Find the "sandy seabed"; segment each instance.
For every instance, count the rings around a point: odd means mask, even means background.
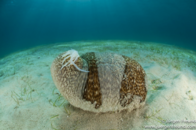
[[[149,43],[129,41],[89,41],[85,42],[81,41],[76,42],[60,43],[38,47],[12,54],[0,60],[0,130],[140,130],[147,129],[147,126],[164,126],[171,130],[173,125],[187,127],[194,126],[196,122],[196,53],[193,51],[183,49],[168,45],[153,43]],[[131,112],[125,111],[114,113],[113,112],[96,114],[72,107],[60,94],[53,82],[50,71],[50,67],[54,59],[61,53],[71,49],[74,49],[78,51],[80,55],[87,52],[112,52],[128,56],[140,63],[146,72],[148,79],[148,92],[145,106]]]

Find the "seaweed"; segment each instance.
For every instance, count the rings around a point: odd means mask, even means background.
[[[55,128],[54,127],[51,122],[51,128],[54,130],[60,130]]]
[[[24,101],[31,100],[29,101],[33,102],[35,101],[32,96],[32,93],[35,92],[39,95],[41,95],[37,92],[38,91],[32,88],[32,84],[34,83],[28,75],[28,71],[27,69],[26,73],[27,71],[27,75],[24,76],[19,79],[17,80],[19,80],[18,83],[21,79],[23,81],[23,85],[22,83],[19,90],[19,92],[15,93],[17,92],[13,91],[11,93],[11,98],[18,104],[16,105],[20,105],[20,101]]]
[[[53,119],[59,116],[60,115],[55,115],[50,118],[51,119]]]
[[[20,105],[19,99],[22,97],[20,96],[14,91],[11,92],[11,98],[18,104],[16,105]]]
[[[33,100],[32,96],[32,92],[36,92],[39,96],[40,94],[36,91],[38,90],[36,90],[31,87],[33,83],[32,82],[30,77],[28,76],[24,76],[20,79],[23,80],[24,83],[26,84],[24,88],[21,88],[21,92],[20,90],[21,95],[26,97],[26,100],[31,99],[32,102],[36,101],[34,100]],[[28,70],[27,73],[28,75]]]
[[[190,91],[186,92],[186,96],[187,95],[189,100],[193,100],[193,95],[191,94],[191,90],[188,90]]]
[[[150,115],[147,114],[143,117],[147,120],[152,119],[152,120],[157,121],[162,124],[164,124],[163,121],[167,121],[166,120],[159,116],[157,117],[156,115],[164,108],[161,108],[157,110],[151,109],[153,110]]]
[[[70,116],[71,114],[71,113],[66,107],[65,105],[64,108],[64,109],[67,115]]]
[[[166,98],[164,98],[168,101],[169,105],[173,105],[173,104],[179,107],[180,109],[180,106],[175,103],[173,103],[172,104],[171,99],[174,95],[174,91],[171,96],[167,99]]]
[[[58,93],[53,92],[57,89],[54,89],[52,92],[53,95],[57,94],[58,96],[53,102],[51,98],[49,101],[49,102],[52,106],[57,107],[61,107],[66,101],[62,95]]]
[[[163,87],[158,84],[161,84],[163,82],[159,79],[155,79],[151,81],[152,85],[151,89],[152,88],[150,91],[155,92],[158,90],[161,90]]]

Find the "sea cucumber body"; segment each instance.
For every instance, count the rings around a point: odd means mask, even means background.
[[[139,63],[132,59],[126,56],[121,55],[112,53],[105,53],[92,52],[81,55],[75,63],[80,69],[85,70],[90,72],[84,72],[77,70],[73,65],[65,67],[61,70],[63,57],[62,59],[61,55],[56,58],[52,64],[51,68],[51,72],[53,80],[56,86],[60,92],[70,104],[81,109],[94,112],[98,112],[119,111],[126,109],[132,110],[141,106],[145,104],[146,97],[147,93],[147,85],[146,76],[145,72]]]

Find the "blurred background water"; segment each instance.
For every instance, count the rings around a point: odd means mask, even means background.
[[[13,52],[41,45],[59,42],[79,41],[98,40],[130,40],[139,41],[156,42],[175,45],[181,47],[192,50],[196,50],[196,0],[0,0],[0,58],[1,58]]]

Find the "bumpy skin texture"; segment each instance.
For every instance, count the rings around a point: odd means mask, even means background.
[[[59,90],[62,95],[74,106],[88,111],[97,112],[120,111],[124,109],[132,110],[141,106],[145,104],[146,97],[147,93],[147,84],[145,71],[143,69],[140,64],[126,56],[121,55],[112,53],[99,53],[91,52],[80,56],[75,63],[80,69],[85,70],[90,72],[82,72],[77,69],[72,65],[64,67],[61,71],[62,63],[63,59],[61,54],[56,58],[52,64],[51,68],[51,72],[53,80],[56,86]],[[69,59],[65,60],[66,63]]]

